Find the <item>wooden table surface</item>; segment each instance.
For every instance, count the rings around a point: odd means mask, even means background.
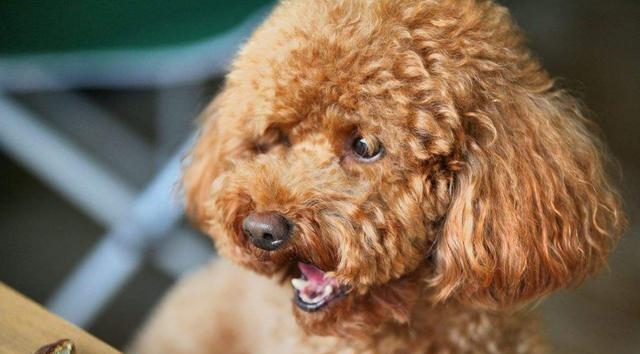
[[[41,306],[0,282],[0,354],[32,354],[43,345],[52,343],[64,338],[71,339],[75,345],[77,354],[118,354],[119,352],[86,332],[51,313]]]

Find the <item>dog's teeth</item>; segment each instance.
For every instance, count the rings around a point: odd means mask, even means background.
[[[302,279],[297,278],[293,278],[292,280],[291,278],[291,283],[294,288],[300,291],[303,291],[305,288],[307,284],[307,281]]]
[[[324,287],[322,295],[322,298],[324,298],[330,295],[333,291],[333,287],[330,285],[328,285]]]
[[[306,293],[302,292],[299,295],[301,299],[305,302],[310,303],[315,303],[314,300],[315,299],[310,298]]]

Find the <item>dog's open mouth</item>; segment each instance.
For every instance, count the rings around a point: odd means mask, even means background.
[[[298,267],[301,273],[301,277],[290,280],[295,291],[295,298],[297,306],[301,309],[308,312],[313,312],[321,309],[344,294],[344,288],[339,284],[337,280],[329,276],[323,271],[312,265],[299,262]]]

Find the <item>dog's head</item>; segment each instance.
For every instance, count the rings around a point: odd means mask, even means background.
[[[201,133],[187,161],[184,184],[189,212],[214,239],[221,254],[256,271],[292,280],[293,307],[300,324],[313,333],[358,335],[390,321],[407,322],[416,303],[454,301],[471,306],[498,308],[520,304],[578,282],[601,266],[622,225],[617,196],[608,183],[598,142],[586,128],[579,105],[569,96],[553,87],[553,82],[522,45],[520,35],[504,8],[481,0],[333,1],[283,2],[241,50],[221,93],[205,113]]]

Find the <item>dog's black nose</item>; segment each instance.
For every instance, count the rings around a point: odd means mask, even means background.
[[[286,243],[290,237],[291,231],[291,226],[288,220],[281,215],[273,212],[250,213],[243,221],[243,230],[249,239],[255,246],[268,251],[276,250]]]

